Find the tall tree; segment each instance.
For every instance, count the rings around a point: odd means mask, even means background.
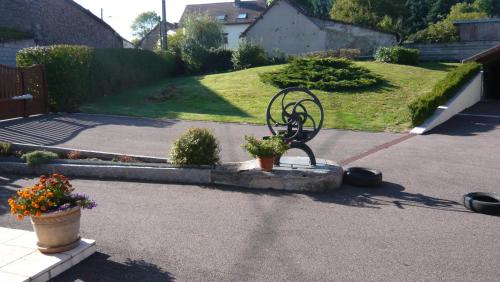
[[[131,28],[133,32],[133,35],[139,38],[142,38],[159,24],[162,18],[153,11],[147,11],[149,12],[144,12],[138,15],[133,22]]]

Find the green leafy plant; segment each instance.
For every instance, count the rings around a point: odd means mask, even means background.
[[[242,41],[234,52],[232,57],[232,61],[235,69],[243,69],[255,67],[260,66],[267,65],[269,62],[268,58],[264,49],[261,45],[251,41]]]
[[[46,151],[34,151],[21,155],[21,159],[25,161],[28,165],[33,167],[49,163],[53,160],[58,158],[58,155],[52,152]]]
[[[26,48],[17,53],[17,65],[21,67],[37,64],[45,65],[47,72],[49,99],[50,108],[54,111],[75,111],[84,103],[99,97],[115,94],[121,90],[154,82],[173,74],[175,69],[174,56],[160,56],[150,51],[135,49],[97,49],[84,46],[62,45],[53,45],[55,46]]]
[[[279,136],[274,136],[263,140],[259,140],[252,136],[245,136],[244,138],[247,143],[241,146],[254,158],[259,157],[270,157],[279,156],[285,153],[290,147],[286,142],[284,142],[283,138]]]
[[[467,83],[480,71],[480,65],[476,63],[467,63],[459,67],[448,73],[446,77],[437,83],[429,93],[419,96],[408,105],[413,126],[417,126],[421,124],[434,113],[438,106],[445,104],[452,97]]]
[[[329,58],[345,58],[353,60],[357,58],[361,55],[361,53],[359,49],[346,49],[340,48],[342,49],[331,50],[319,51],[307,53],[301,56],[306,57],[310,57]]]
[[[291,60],[289,64],[282,69],[274,72],[265,73],[260,75],[262,81],[273,85],[280,88],[293,87],[305,87],[310,89],[314,89],[327,91],[350,90],[364,88],[376,85],[383,81],[380,77],[371,73],[368,69],[361,67],[355,65],[351,60],[343,58],[330,58],[309,57],[305,58],[295,58]]]
[[[187,130],[180,138],[175,141],[171,149],[170,156],[170,162],[177,165],[216,165],[220,160],[220,149],[218,141],[210,130],[203,128],[192,128]]]
[[[6,156],[10,155],[11,151],[11,144],[6,142],[0,142],[0,156]]]
[[[380,62],[399,64],[410,65],[417,65],[419,58],[420,54],[420,50],[416,49],[407,48],[400,46],[393,46],[391,47],[382,47],[377,50],[374,55],[375,59]]]

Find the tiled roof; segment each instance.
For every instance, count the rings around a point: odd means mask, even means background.
[[[265,1],[240,1],[238,5],[233,2],[212,3],[206,4],[187,5],[181,18],[181,23],[188,14],[205,14],[213,18],[221,17],[225,16],[225,20],[220,20],[221,23],[226,24],[247,24],[252,23],[255,19],[259,17],[260,13],[266,9]],[[246,14],[246,18],[238,18],[239,15]]]

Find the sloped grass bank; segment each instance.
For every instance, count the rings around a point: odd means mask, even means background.
[[[82,111],[89,113],[111,114],[157,118],[175,118],[179,119],[264,124],[266,107],[272,96],[280,90],[276,87],[263,83],[260,79],[259,74],[278,70],[284,66],[267,66],[234,72],[201,76],[191,76],[170,78],[150,86],[131,90],[98,99],[81,107]],[[440,63],[423,63],[418,66],[409,66],[369,62],[357,62],[355,64],[366,68],[383,79],[385,83],[374,87],[348,92],[327,92],[315,90],[325,109],[325,127],[369,131],[388,131],[399,132],[409,130],[411,122],[408,105],[414,98],[431,91],[435,84],[445,77],[447,73],[455,68],[458,64]]]

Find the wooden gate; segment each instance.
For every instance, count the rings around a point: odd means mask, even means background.
[[[45,68],[41,65],[23,68],[16,68],[0,65],[0,119],[5,119],[17,117],[26,117],[30,115],[48,113],[48,94]]]

